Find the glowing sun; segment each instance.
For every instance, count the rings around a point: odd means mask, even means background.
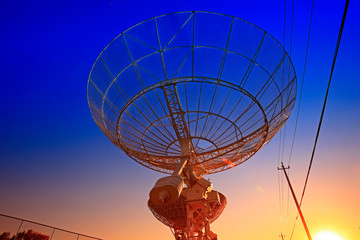
[[[344,238],[335,233],[331,231],[322,231],[320,232],[314,236],[313,240],[345,240]]]

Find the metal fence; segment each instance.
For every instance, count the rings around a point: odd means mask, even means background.
[[[30,235],[32,236],[37,235],[36,239],[51,240],[103,240],[103,239],[90,236],[66,230],[59,228],[36,222],[23,219],[2,214],[0,214],[0,240],[22,240],[26,238]]]

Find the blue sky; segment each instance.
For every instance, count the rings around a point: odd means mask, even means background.
[[[45,1],[5,1],[0,11],[2,35],[1,80],[0,156],[2,199],[0,203],[0,213],[18,216],[82,232],[112,239],[115,226],[128,234],[139,220],[146,225],[144,232],[150,234],[153,226],[170,240],[170,232],[154,219],[146,208],[147,195],[154,182],[162,175],[141,167],[112,145],[98,128],[92,118],[87,104],[86,93],[87,78],[93,63],[100,52],[114,37],[138,22],[161,14],[186,10],[200,10],[224,13],[244,19],[258,25],[283,43],[283,1],[183,1],[174,3],[169,1],[65,1],[61,2]],[[309,197],[303,201],[313,202],[317,192],[327,188],[320,185],[337,180],[347,188],[360,184],[359,150],[360,92],[360,75],[358,70],[360,49],[359,16],[360,4],[356,1],[351,1],[334,74],[314,165],[314,172],[310,179]],[[314,17],[303,96],[293,160],[294,183],[299,196],[312,148],[326,88],[345,1],[315,1]],[[249,200],[240,194],[241,189],[252,191],[256,200],[256,190],[247,188],[257,184],[273,197],[267,196],[277,204],[277,161],[278,139],[275,139],[247,163],[218,176],[211,176],[215,185],[223,188],[229,200],[229,210],[242,212],[241,206]],[[295,1],[295,7],[292,57],[298,77],[298,91],[302,77],[311,1]],[[252,239],[258,239],[250,230],[256,223],[241,232],[229,229],[226,224],[232,217],[228,216],[218,228],[228,232],[232,231]],[[285,49],[289,52],[290,26],[290,3],[288,1]],[[124,205],[139,204],[129,221],[124,221],[122,215],[129,214]],[[267,213],[269,225],[278,227],[272,220],[279,218],[278,211]],[[286,131],[292,133],[296,111],[294,110]],[[348,192],[354,194],[343,199],[360,199],[358,188]],[[263,174],[258,180],[251,176],[254,170]],[[276,239],[276,233],[266,229],[270,239]],[[316,215],[309,204],[308,213],[314,220]],[[291,133],[286,142],[286,152],[290,150]],[[329,198],[336,194],[330,190],[323,194]],[[355,214],[360,215],[359,206],[353,206]],[[349,226],[350,235],[356,231]],[[352,215],[348,219],[360,220]],[[329,210],[337,206],[335,202]],[[261,212],[253,215],[260,217]]]

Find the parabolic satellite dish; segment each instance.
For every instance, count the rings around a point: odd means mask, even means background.
[[[208,227],[211,208],[210,195],[214,195],[212,199],[224,208],[227,201],[222,194],[211,190],[211,183],[201,177],[205,175],[223,171],[245,162],[276,134],[286,122],[295,104],[296,90],[296,74],[289,56],[277,40],[260,28],[239,18],[223,14],[194,11],[187,11],[158,16],[142,22],[121,33],[100,53],[93,66],[88,81],[88,102],[93,117],[98,126],[111,141],[137,162],[151,169],[173,175],[159,180],[150,194],[149,206],[152,211],[162,212],[162,219],[172,219],[170,211],[164,213],[164,209],[174,209],[176,204],[184,206],[182,224],[174,225],[175,219],[171,220],[177,239],[216,239]],[[195,213],[191,210],[197,200],[202,201],[210,211],[203,208],[204,218],[195,223]],[[191,189],[196,189],[199,185],[203,187],[202,193],[197,197],[192,196]]]

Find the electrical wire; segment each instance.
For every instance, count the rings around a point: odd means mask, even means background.
[[[339,48],[341,40],[343,30],[346,18],[348,6],[349,4],[349,0],[346,0],[344,11],[340,28],[337,41],[334,55],[331,70],[324,101],[320,119],[318,127],[314,145],[308,170],[303,191],[300,202],[300,207],[304,196],[307,184],[309,175],[312,165],[315,152],[319,135],[323,119],[324,113],[326,106],[329,90],[335,65]]]
[[[289,52],[290,56],[290,60],[292,57],[292,49],[293,39],[293,35],[294,23],[293,25],[294,19],[294,0],[292,0],[291,20],[290,40],[290,48]],[[289,217],[289,211],[290,193],[290,188],[288,185],[287,192],[287,199],[286,220],[286,224],[285,225],[287,229],[287,225]],[[288,173],[290,176],[290,169],[288,169]],[[290,69],[289,70],[289,75],[290,73]],[[290,66],[288,67],[290,68]]]
[[[296,118],[295,127],[294,133],[291,146],[289,160],[288,164],[289,166],[291,161],[295,140],[295,138],[297,130],[299,116],[301,103],[302,101],[302,97],[304,82],[306,70],[308,55],[309,45],[310,41],[311,31],[312,22],[314,5],[315,0],[313,0],[312,3],[310,19],[308,35],[307,44],[306,48],[305,59],[302,77],[301,86],[300,91],[299,102],[297,110]]]
[[[299,116],[301,104],[305,76],[307,63],[308,53],[310,40],[312,23],[313,16],[314,4],[315,0],[312,1],[312,2],[310,18],[308,34],[306,50],[305,54],[305,58],[303,71],[301,85],[300,91],[299,102],[297,110],[295,126],[294,133],[291,146],[290,152],[288,165],[290,165],[291,160],[295,141],[295,138],[297,130]],[[298,220],[298,215],[297,215],[295,220],[293,228],[290,236],[290,240],[291,240],[296,226],[297,218]]]
[[[341,25],[339,31],[333,59],[329,78],[326,92],[322,109],[318,127],[316,135],[313,149],[310,161],[309,167],[307,173],[305,182],[301,198],[299,205],[301,206],[303,200],[307,185],[309,176],[311,169],[316,149],[319,135],[322,124],[324,114],[326,106],[329,91],[333,73],[335,66],[336,61],[341,40],[343,30],[346,18],[349,2],[349,0],[346,0],[345,6],[342,19]],[[290,238],[291,239],[293,235],[293,231]],[[294,227],[295,229],[295,224]]]
[[[279,171],[278,174],[278,184],[279,198],[280,224],[280,228],[281,236],[284,230],[284,192],[283,177],[281,174],[281,180],[280,182],[279,175]],[[278,159],[278,167],[283,160],[283,154],[285,138],[283,139],[283,135],[284,130],[282,129],[281,129],[279,134],[279,138]],[[283,48],[286,49],[286,0],[284,0],[284,6],[283,33]],[[284,84],[285,74],[285,68],[283,65],[282,88]],[[282,97],[281,99],[281,105],[282,103]]]
[[[278,174],[278,178],[279,198],[280,223],[280,229],[281,235],[279,235],[284,237],[283,232],[287,227],[289,208],[289,193],[290,191],[288,186],[287,190],[287,202],[285,202],[285,192],[284,190],[283,175],[280,182],[279,173]],[[284,156],[286,133],[286,123],[284,127],[280,132],[279,137],[279,146],[278,161],[278,165],[280,165],[280,162],[283,162]],[[291,60],[292,50],[293,36],[294,8],[294,0],[292,0],[291,11],[291,18],[290,41],[290,50],[289,48],[290,54],[289,56]],[[286,29],[287,23],[286,25],[287,18],[286,14],[287,10],[287,0],[284,0],[284,17],[283,24],[284,22],[283,31],[283,46],[286,50]],[[285,69],[283,66],[283,81],[285,77]],[[290,68],[289,73],[290,75]],[[286,205],[286,210],[285,208]]]
[[[287,190],[287,202],[285,203],[285,193],[283,183],[283,175],[281,179],[281,183],[280,185],[279,175],[278,178],[279,196],[280,216],[280,221],[281,235],[279,236],[283,236],[283,230],[287,228],[288,217],[289,209],[289,191],[290,191],[288,186]],[[279,139],[279,148],[278,165],[280,165],[280,162],[283,162],[284,156],[286,133],[286,123],[284,127],[280,132]],[[291,19],[290,42],[290,59],[292,54],[293,32],[294,7],[294,0],[292,0],[291,11]],[[285,50],[286,48],[286,18],[287,4],[287,0],[284,0],[284,15],[283,46]],[[285,76],[284,70],[285,71],[283,67],[283,80]],[[289,75],[290,73],[290,68],[289,70]],[[285,206],[286,204],[286,209],[285,211]]]

